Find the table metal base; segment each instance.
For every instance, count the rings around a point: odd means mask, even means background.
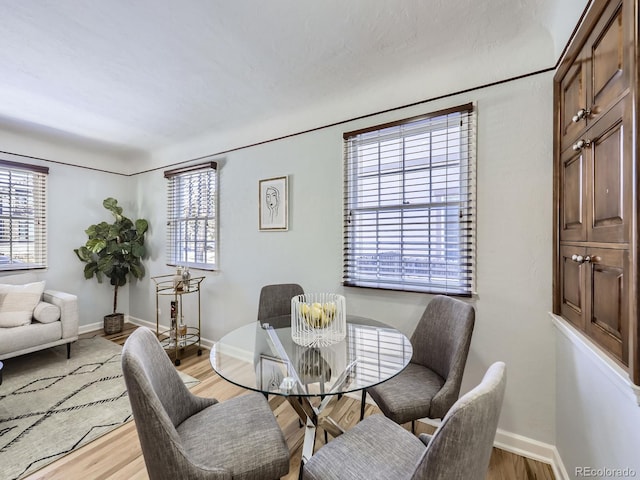
[[[305,430],[304,440],[302,450],[301,466],[309,460],[313,454],[315,447],[316,430],[319,427],[334,438],[344,433],[344,429],[338,425],[336,421],[327,414],[326,407],[333,398],[333,396],[325,396],[318,407],[313,406],[307,397],[287,397],[288,402],[294,409],[300,418],[304,426]]]

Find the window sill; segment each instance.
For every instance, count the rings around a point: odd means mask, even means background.
[[[607,376],[625,396],[632,398],[640,407],[640,386],[634,384],[630,379],[627,372],[614,361],[605,354],[600,348],[581,332],[571,325],[561,317],[552,313],[549,313],[553,324],[559,332],[563,334],[566,338],[582,352],[590,356],[595,362],[603,374]]]

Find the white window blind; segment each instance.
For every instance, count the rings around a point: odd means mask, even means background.
[[[344,188],[344,285],[459,295],[470,295],[474,292],[475,252],[475,122],[472,103],[447,110],[344,134],[345,157]]]
[[[167,250],[167,264],[172,265],[179,265],[208,270],[216,269],[217,260],[217,165],[214,161],[206,163],[180,169],[167,171],[163,174],[168,179]]]
[[[47,268],[47,241],[46,220],[47,184],[48,168],[0,160],[0,271]]]

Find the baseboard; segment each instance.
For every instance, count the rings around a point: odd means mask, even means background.
[[[79,334],[83,334],[91,332],[98,330],[102,330],[104,327],[103,321],[90,324],[84,325],[79,326]]]
[[[554,460],[551,464],[555,478],[559,480],[570,480],[570,477],[567,471],[556,447],[553,447],[554,455]]]
[[[556,480],[569,480],[570,478],[565,468],[558,451],[555,446],[520,435],[500,429],[497,429],[494,446],[501,449],[517,455],[548,464],[552,467]],[[437,428],[440,424],[440,420],[436,420],[424,418],[418,421]],[[358,392],[346,394],[359,402],[362,395]],[[375,402],[367,395],[367,404],[375,404]]]
[[[566,470],[558,452],[557,448],[553,445],[538,441],[527,437],[503,430],[497,429],[494,446],[503,450],[550,465],[557,480],[569,480]]]

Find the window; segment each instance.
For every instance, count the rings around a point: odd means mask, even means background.
[[[217,167],[215,162],[208,163],[164,172],[168,182],[167,249],[167,264],[172,265],[178,265],[201,269],[211,270],[215,269],[217,261]]]
[[[0,160],[0,271],[47,268],[46,224],[46,205],[48,168]]]
[[[474,290],[475,247],[475,178],[473,105],[463,106],[418,117],[344,134],[345,156],[344,245],[344,285],[471,296]]]

